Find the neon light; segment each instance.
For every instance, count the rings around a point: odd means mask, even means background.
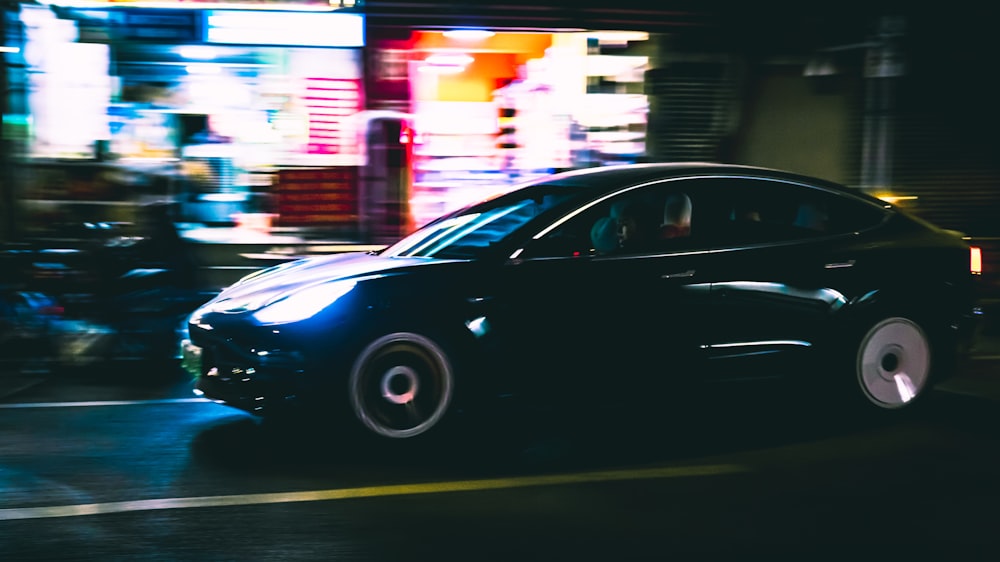
[[[115,8],[146,8],[191,10],[196,9],[217,9],[221,8],[237,10],[271,10],[313,12],[330,12],[344,8],[352,8],[356,6],[356,0],[282,0],[273,2],[268,0],[132,0],[125,1],[119,0],[56,0],[42,3],[61,7],[98,9]]]
[[[427,57],[424,62],[432,65],[463,66],[470,64],[474,61],[474,58],[466,54],[434,54]]]
[[[178,51],[181,56],[187,59],[206,61],[214,60],[218,55],[218,49],[214,47],[201,45],[188,45],[179,47]]]
[[[206,42],[214,43],[331,47],[363,47],[365,43],[364,28],[364,17],[359,14],[333,13],[267,12],[245,12],[213,10],[206,14]]]
[[[483,40],[491,37],[495,35],[493,31],[478,29],[456,29],[443,32],[444,36],[452,39],[465,40]]]
[[[344,118],[361,111],[361,82],[357,80],[336,79],[319,77],[306,78],[306,90],[303,100],[308,109],[309,119],[309,133],[308,152],[315,154],[336,154],[344,151],[346,141],[340,133],[345,129]]]

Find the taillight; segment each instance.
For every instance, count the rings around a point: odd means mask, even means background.
[[[980,247],[974,246],[970,246],[970,272],[974,275],[981,275],[983,271],[982,262],[982,252]]]

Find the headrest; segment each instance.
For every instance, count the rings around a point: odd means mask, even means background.
[[[625,213],[628,208],[630,203],[629,201],[619,200],[612,205],[610,211],[610,217],[614,219],[618,219],[622,217]]]
[[[596,221],[591,230],[591,238],[594,248],[601,253],[608,253],[612,252],[618,248],[617,221],[610,217],[602,217]]]
[[[687,225],[690,221],[691,209],[691,202],[689,197],[685,194],[681,193],[670,194],[665,201],[664,210],[664,217],[663,224]]]

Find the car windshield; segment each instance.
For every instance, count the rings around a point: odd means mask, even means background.
[[[534,219],[579,198],[590,190],[585,186],[560,181],[532,185],[462,209],[433,221],[386,249],[382,255],[398,257],[430,257],[446,259],[473,259],[481,257],[491,248],[507,240]]]

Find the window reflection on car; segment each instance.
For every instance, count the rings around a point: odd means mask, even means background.
[[[398,257],[422,257],[448,259],[474,259],[482,257],[493,245],[501,243],[528,223],[580,197],[584,190],[570,185],[552,183],[492,199],[463,209],[434,221],[386,249],[383,255]]]

